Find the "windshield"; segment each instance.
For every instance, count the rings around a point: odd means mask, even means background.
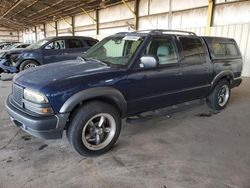
[[[6,50],[10,50],[15,48],[21,44],[18,43],[16,44],[15,44],[8,46],[5,48],[3,49]]]
[[[34,43],[27,47],[29,49],[37,49],[41,47],[43,45],[49,41],[48,39],[44,39],[40,40]]]
[[[127,65],[135,53],[142,42],[144,38],[137,36],[113,36],[104,39],[85,53],[82,57],[82,58],[87,59],[92,58],[101,61],[105,63],[119,65]]]
[[[10,45],[3,48],[5,50],[9,50],[13,48],[15,48],[15,43],[14,45]]]

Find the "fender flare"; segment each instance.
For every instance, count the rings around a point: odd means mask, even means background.
[[[118,90],[114,88],[110,87],[95,87],[97,88],[92,88],[81,91],[73,95],[68,99],[66,101],[61,108],[59,112],[62,113],[64,113],[71,112],[77,105],[78,104],[87,100],[89,100],[99,98],[106,98],[113,101],[120,111],[123,118],[126,114],[127,110],[127,103],[122,93]]]
[[[224,70],[226,71],[222,71],[217,74],[214,78],[211,83],[212,89],[219,81],[220,80],[224,77],[226,77],[230,79],[230,85],[231,85],[234,79],[234,75],[232,71],[228,70]]]

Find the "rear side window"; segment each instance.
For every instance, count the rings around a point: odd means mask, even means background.
[[[200,63],[206,62],[205,61],[206,55],[206,51],[204,47],[204,46],[200,40],[201,39],[196,38],[186,37],[180,37],[179,39],[182,46],[184,59],[185,59],[185,63],[195,64]]]
[[[239,53],[235,44],[236,43],[229,43],[223,42],[213,41],[211,45],[211,51],[214,57],[220,58],[223,57],[230,57],[239,56]]]
[[[68,42],[68,48],[80,48],[84,47],[81,40],[77,39],[69,39]]]
[[[94,46],[97,42],[98,41],[92,40],[86,40],[86,42],[88,45],[89,46]]]

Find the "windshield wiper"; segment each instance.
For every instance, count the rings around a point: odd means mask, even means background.
[[[109,66],[110,64],[110,63],[106,61],[100,60],[93,58],[85,58],[86,60],[90,60],[106,65],[104,66]]]
[[[77,56],[77,59],[84,61],[87,61],[87,59],[81,56]]]

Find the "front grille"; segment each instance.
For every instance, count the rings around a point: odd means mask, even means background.
[[[23,88],[15,84],[13,84],[12,93],[12,98],[13,100],[18,106],[23,107],[23,100],[22,102],[23,96]]]

